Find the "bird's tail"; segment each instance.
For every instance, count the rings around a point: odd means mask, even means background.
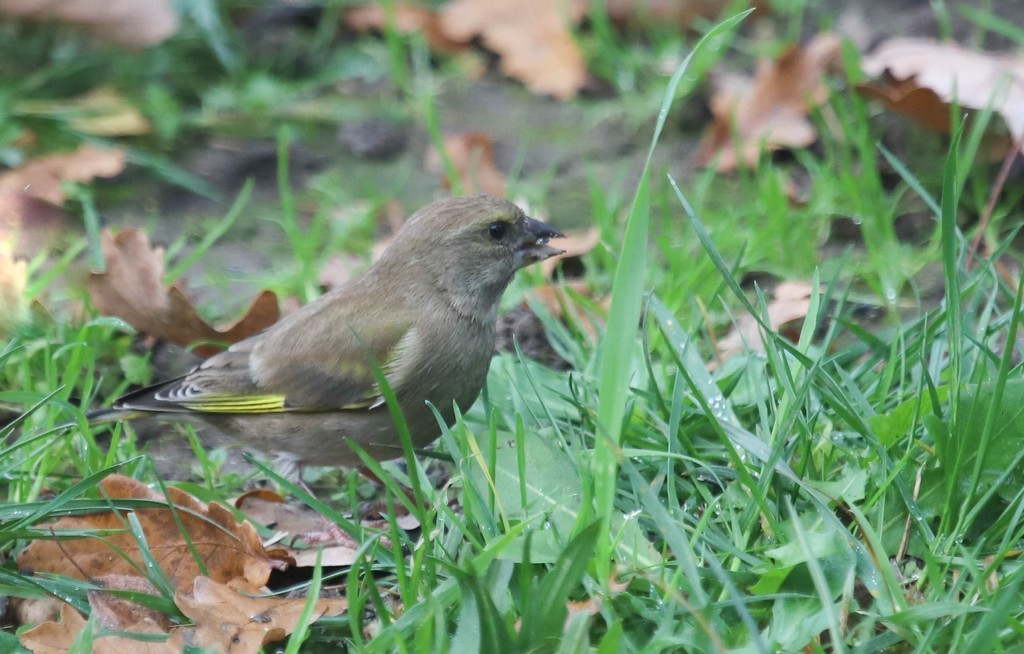
[[[145,416],[147,413],[142,411],[110,408],[90,411],[85,414],[86,422],[91,426],[97,426],[114,423],[124,420],[131,420]],[[68,421],[48,428],[53,431],[71,430],[79,427],[80,423],[76,421]],[[0,424],[0,432],[13,427],[22,421],[18,418]]]
[[[88,423],[95,426],[117,422],[124,420],[131,420],[148,415],[148,412],[130,409],[109,408],[105,409],[99,409],[87,412],[85,417]]]

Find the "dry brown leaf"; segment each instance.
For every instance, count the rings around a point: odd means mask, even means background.
[[[50,621],[44,622],[24,632],[18,637],[22,646],[36,654],[66,654],[82,630],[87,624],[86,620],[70,605],[64,604],[61,610],[59,622]]]
[[[225,585],[205,577],[194,579],[190,592],[179,591],[174,598],[178,607],[194,622],[193,626],[177,627],[164,615],[102,591],[89,591],[90,610],[96,621],[92,651],[99,654],[171,654],[184,651],[186,647],[199,647],[208,651],[256,654],[264,645],[284,639],[293,631],[305,606],[306,598],[252,597],[266,590],[237,578]],[[60,622],[46,622],[24,632],[19,639],[23,646],[38,654],[65,654],[88,623],[77,611],[65,604],[62,608]],[[105,577],[103,581],[111,588],[149,593],[153,588],[138,577]],[[314,609],[313,620],[341,614],[348,607],[344,599],[319,599]],[[148,641],[109,632],[123,631],[151,636],[170,634],[170,639]]]
[[[292,537],[314,542],[323,542],[331,535],[337,532],[337,528],[325,516],[308,506],[287,503],[284,498],[272,491],[261,489],[244,494],[234,502],[235,507],[242,512],[252,521],[274,531]]]
[[[58,206],[18,191],[0,191],[0,240],[5,240],[13,246],[13,257],[30,259],[43,250],[62,235],[80,228],[80,221],[74,221],[64,209]]]
[[[873,53],[863,59],[862,66],[865,74],[874,77],[883,76],[882,81],[857,87],[862,93],[882,100],[895,111],[909,115],[931,129],[949,132],[949,105],[955,100],[962,107],[980,110],[989,106],[1004,119],[1013,138],[1017,140],[1024,138],[1024,58],[1018,55],[990,53],[970,50],[953,43],[921,38],[896,38],[880,44]]]
[[[252,521],[289,538],[296,538],[309,543],[329,543],[322,551],[321,565],[328,567],[352,565],[358,558],[359,543],[346,537],[343,543],[337,540],[337,530],[326,517],[306,506],[287,503],[283,497],[273,491],[262,489],[243,494],[233,504]],[[276,543],[271,553],[288,559],[293,567],[312,567],[316,564],[317,548],[297,548]],[[412,531],[420,526],[415,516],[406,515],[396,518],[396,524],[401,530]],[[385,530],[391,528],[388,523],[378,520],[362,520],[363,528]]]
[[[74,152],[51,154],[34,159],[19,167],[0,174],[0,195],[12,194],[22,194],[58,205],[63,203],[66,197],[62,184],[66,182],[87,182],[99,177],[113,177],[121,173],[125,166],[125,151],[116,148],[107,149],[85,144]]]
[[[272,568],[279,565],[266,554],[254,527],[247,522],[238,524],[230,510],[216,503],[205,506],[181,490],[172,487],[168,489],[170,499],[177,508],[174,512],[168,507],[134,510],[141,525],[150,551],[177,590],[191,588],[193,581],[201,572],[200,565],[194,558],[192,547],[201,559],[207,574],[220,581],[242,578],[257,586],[265,584]],[[108,575],[138,575],[146,566],[138,543],[131,533],[125,532],[105,536],[105,541],[89,538],[32,541],[18,557],[19,569],[52,572],[79,579],[88,579]],[[126,530],[127,523],[126,511],[62,517],[50,527],[55,530]],[[100,485],[108,497],[116,499],[142,499],[163,501],[163,497],[136,480],[112,474]],[[190,538],[186,540],[179,527],[178,520]]]
[[[100,586],[105,590],[88,590],[88,597],[91,616],[95,618],[97,625],[107,630],[151,634],[167,633],[173,626],[172,621],[164,614],[154,609],[146,607],[114,594],[108,591],[129,591],[157,596],[159,592],[153,584],[143,577],[131,575],[107,575],[92,579],[93,584]]]
[[[58,22],[76,26],[91,32],[101,39],[120,45],[139,48],[157,44],[168,38],[177,31],[179,24],[172,0],[106,0],[99,2],[92,0],[3,0],[0,4],[0,17],[45,22]]]
[[[487,47],[501,56],[501,70],[508,75],[522,81],[535,93],[552,95],[560,99],[568,99],[576,95],[586,80],[586,67],[582,54],[570,30],[582,17],[587,3],[576,0],[520,0],[514,3],[503,0],[452,0],[441,11],[441,29],[447,37],[458,42],[467,42],[479,35]]]
[[[752,166],[756,164],[763,149],[772,150],[789,147],[804,147],[814,142],[816,135],[814,127],[807,117],[810,109],[827,100],[828,90],[824,83],[824,73],[839,61],[841,43],[838,36],[826,33],[817,35],[804,47],[792,46],[775,62],[759,62],[754,79],[746,90],[721,92],[712,97],[711,105],[714,121],[704,136],[697,157],[699,165],[706,166],[714,163],[720,171],[733,171],[741,164]]]
[[[711,20],[717,18],[723,10],[732,4],[731,0],[606,0],[606,11],[609,18],[619,24],[634,25],[641,27],[655,25],[676,24],[682,29],[689,27],[696,19],[701,18]]]
[[[810,298],[813,291],[812,285],[806,282],[787,281],[781,283],[774,289],[773,298],[767,305],[769,324],[773,331],[777,331],[786,324],[805,318],[810,307]],[[760,336],[760,324],[751,316],[745,313],[737,322],[736,327],[717,343],[718,359],[724,361],[746,350],[764,352],[764,345]]]
[[[493,142],[489,136],[483,132],[471,131],[448,135],[444,140],[444,148],[457,174],[464,194],[484,193],[503,198],[505,191],[504,176],[497,168],[494,162]],[[444,169],[440,153],[432,147],[427,156],[427,164],[430,169]],[[451,189],[452,181],[445,176],[441,181],[446,189]]]
[[[594,226],[582,231],[567,231],[565,238],[557,238],[550,241],[552,247],[563,249],[563,253],[544,260],[540,264],[543,273],[546,278],[551,278],[561,261],[567,259],[579,257],[591,251],[600,241],[600,230]]]
[[[912,79],[900,81],[886,73],[881,80],[857,85],[856,90],[864,96],[881,101],[894,111],[911,117],[917,122],[934,131],[950,133],[950,106],[931,89],[921,87]]]
[[[194,621],[194,626],[174,630],[171,641],[182,651],[187,647],[196,647],[218,652],[229,652],[237,654],[255,654],[266,644],[282,640],[293,631],[305,606],[306,598],[252,597],[261,590],[237,581],[225,585],[204,577],[198,577],[190,592],[179,592],[174,600],[184,614]],[[321,617],[341,615],[348,607],[345,599],[319,599],[316,603],[313,615],[313,621]]]
[[[350,8],[345,12],[344,19],[347,26],[357,32],[384,32],[391,24],[398,33],[404,34],[421,33],[425,35],[428,47],[437,52],[456,52],[464,50],[468,47],[466,43],[453,40],[447,37],[441,28],[440,17],[436,11],[425,7],[397,3],[390,7],[392,12],[389,17],[389,8],[378,5],[368,5]]]
[[[223,330],[216,329],[202,319],[180,284],[164,287],[164,252],[162,248],[152,248],[144,232],[128,229],[113,236],[109,230],[102,231],[101,242],[107,265],[107,272],[91,274],[88,285],[90,295],[97,309],[104,314],[121,317],[142,333],[187,347],[198,342],[233,343],[258,333],[278,320],[280,315],[276,294],[270,291],[260,293],[240,320]],[[221,350],[215,344],[203,343],[193,349],[199,356],[209,356]]]

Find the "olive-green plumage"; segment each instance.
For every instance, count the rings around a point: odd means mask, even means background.
[[[360,460],[343,441],[350,438],[378,460],[401,456],[400,442],[391,415],[377,387],[373,362],[380,366],[398,400],[415,446],[424,447],[440,434],[430,403],[449,423],[454,417],[453,403],[465,411],[474,402],[484,384],[493,350],[497,311],[501,296],[517,269],[561,252],[546,243],[560,234],[504,200],[483,195],[435,201],[412,216],[383,255],[366,273],[293,313],[260,334],[237,343],[205,361],[185,376],[121,397],[103,417],[108,420],[163,412],[206,422],[235,438],[239,443],[296,465],[293,475],[302,465],[353,466]]]

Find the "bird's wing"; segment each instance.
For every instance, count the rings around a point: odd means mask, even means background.
[[[371,408],[383,404],[373,365],[381,367],[393,388],[400,384],[391,371],[404,371],[409,367],[402,364],[415,340],[415,328],[396,320],[363,315],[359,325],[368,336],[364,338],[340,324],[329,325],[334,330],[312,334],[293,321],[289,329],[275,329],[238,343],[211,358],[183,377],[141,390],[121,398],[114,407],[125,409],[220,413],[270,413],[286,411],[315,411]],[[325,325],[322,321],[310,321],[310,326]]]

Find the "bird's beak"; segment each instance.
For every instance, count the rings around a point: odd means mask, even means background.
[[[516,257],[521,267],[564,253],[564,250],[547,245],[550,238],[560,238],[564,236],[560,231],[540,221],[527,217],[524,224],[525,232],[524,238],[516,249]]]

